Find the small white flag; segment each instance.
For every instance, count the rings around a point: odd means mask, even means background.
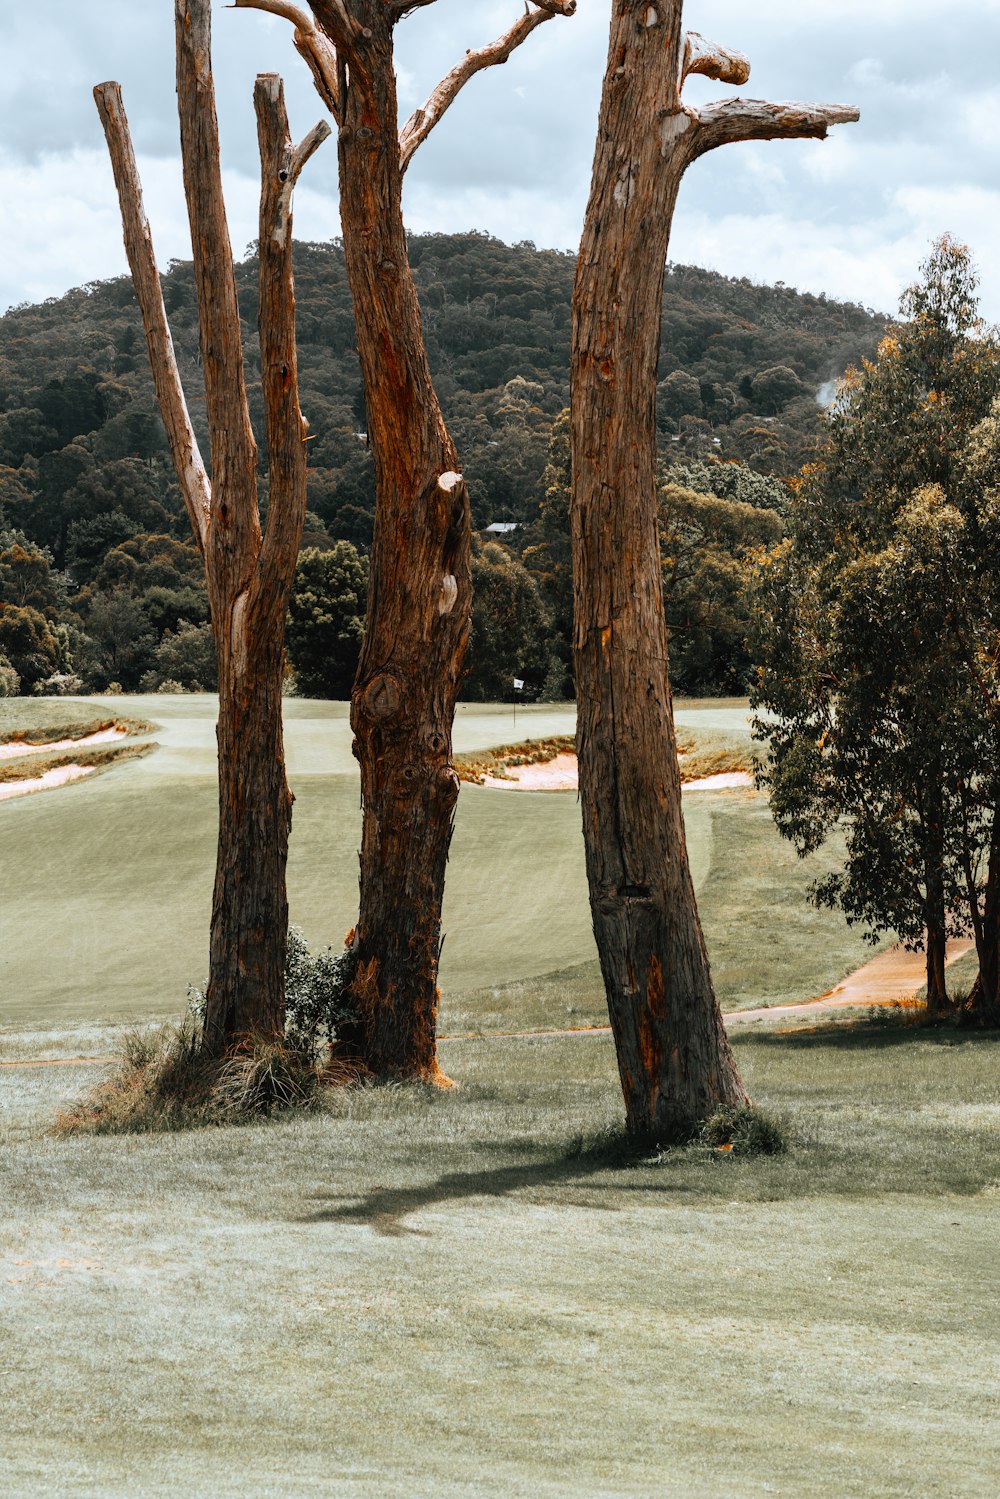
[[[524,686],[524,681],[515,677],[513,679],[513,683],[515,690],[522,690]]]

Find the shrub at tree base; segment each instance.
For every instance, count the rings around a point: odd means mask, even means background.
[[[95,1086],[88,1097],[57,1117],[56,1133],[118,1134],[164,1132],[190,1128],[251,1123],[288,1110],[317,1108],[321,1086],[342,1085],[356,1080],[354,1070],[329,1058],[337,1026],[354,1017],[343,1001],[350,956],[326,949],[313,956],[300,929],[289,930],[286,964],[286,1034],[283,1039],[251,1038],[221,1059],[206,1057],[200,1044],[205,995],[195,987],[189,990],[190,1015],[180,1026],[165,1026],[153,1033],[141,1029],[127,1033],[118,1065],[111,1077]]]
[[[206,1057],[201,1046],[200,1029],[191,1019],[178,1026],[165,1026],[153,1034],[137,1030],[126,1036],[122,1056],[112,1076],[95,1087],[86,1099],[57,1116],[55,1133],[118,1134],[158,1133],[215,1125],[253,1123],[280,1111],[315,1107],[319,1088],[318,1074],[311,1061],[286,1043],[252,1038],[243,1048],[220,1060]]]
[[[784,1133],[779,1123],[752,1105],[727,1105],[719,1108],[704,1123],[701,1138],[704,1143],[718,1150],[725,1150],[740,1156],[776,1155],[785,1153],[788,1147]]]

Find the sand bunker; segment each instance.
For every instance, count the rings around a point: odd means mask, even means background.
[[[518,790],[576,791],[578,787],[578,764],[576,755],[568,750],[548,761],[509,767],[504,778],[485,775],[481,784],[501,789]],[[682,789],[686,791],[710,791],[750,787],[754,785],[752,773],[736,770],[686,782]]]
[[[111,727],[79,738],[71,738],[39,744],[29,744],[19,740],[13,740],[0,744],[0,761],[59,752],[63,750],[91,746],[120,740],[127,737],[127,730],[115,727]]]
[[[50,769],[37,777],[0,783],[0,800],[5,800],[56,787],[81,779],[93,773],[98,767],[69,764]]]

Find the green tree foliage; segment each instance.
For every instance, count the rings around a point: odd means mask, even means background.
[[[19,696],[20,691],[20,676],[7,656],[0,653],[0,698],[7,698]]]
[[[571,450],[570,413],[565,409],[553,424],[542,483],[543,493],[537,519],[527,533],[522,556],[523,564],[534,579],[547,606],[552,624],[549,653],[553,663],[553,677],[546,695],[558,700],[568,700],[573,694],[571,648],[573,621],[573,590],[569,511],[571,491]]]
[[[670,643],[670,678],[675,690],[689,695],[742,694],[748,689],[751,663],[748,645],[749,617],[744,578],[744,561],[753,550],[776,543],[782,534],[782,518],[776,511],[667,483],[660,493],[661,552],[665,609]]]
[[[137,690],[141,679],[153,664],[157,641],[142,602],[122,586],[116,586],[93,594],[85,620],[86,640],[80,663],[88,686],[98,690],[116,681],[127,691]]]
[[[327,552],[307,548],[300,554],[286,629],[286,647],[300,693],[306,696],[347,700],[350,696],[364,632],[368,579],[368,563],[350,542],[341,539]]]
[[[511,701],[514,695],[513,678],[524,681],[523,697],[536,701],[554,679],[551,645],[551,619],[536,581],[510,549],[496,542],[475,544],[472,565],[474,596],[472,628],[467,656],[468,673],[463,689],[463,698],[474,701]]]
[[[997,462],[987,429],[1000,388],[1000,341],[976,320],[975,275],[966,248],[946,239],[937,243],[920,280],[903,298],[904,323],[884,340],[875,359],[850,372],[832,417],[822,462],[805,470],[789,512],[790,538],[757,562],[750,579],[759,674],[753,702],[764,711],[756,729],[770,751],[768,774],[776,825],[803,853],[820,845],[838,821],[847,825],[847,857],[843,871],[817,887],[816,896],[878,932],[893,929],[914,943],[929,931],[929,983],[943,989],[943,958],[937,978],[930,972],[935,950],[955,923],[986,933],[986,909],[999,891],[997,685],[991,675],[998,648],[1000,506],[986,470]]]
[[[58,635],[44,615],[32,607],[0,604],[0,654],[10,665],[19,677],[21,690],[27,694],[38,684],[50,677],[66,664]]]
[[[218,683],[217,658],[212,627],[209,623],[193,624],[181,619],[175,630],[168,630],[155,650],[155,667],[143,676],[141,684],[144,691],[158,691],[164,683],[173,684],[187,691],[216,691]]]
[[[122,278],[83,287],[39,306],[16,307],[0,321],[0,527],[14,527],[35,550],[51,553],[55,576],[66,572],[68,592],[58,611],[71,630],[85,628],[93,596],[121,589],[143,604],[154,638],[142,672],[158,670],[152,653],[167,632],[208,620],[201,579],[182,566],[183,577],[154,579],[133,544],[152,536],[185,544],[189,531],[158,416],[130,281]],[[516,522],[518,547],[559,547],[551,527],[538,534],[540,508],[551,504],[553,424],[568,403],[568,354],[574,257],[472,234],[413,236],[411,248],[432,370],[470,484],[475,523]],[[707,460],[738,460],[762,474],[793,472],[815,449],[818,388],[876,345],[880,323],[864,309],[675,265],[666,274],[659,410],[664,462],[698,466]],[[296,277],[301,401],[310,422],[309,522],[304,544],[327,551],[339,539],[366,553],[373,533],[374,477],[342,246],[337,243],[296,245]],[[199,388],[197,321],[190,263],[176,262],[162,279],[180,366],[191,394]],[[558,597],[543,586],[559,642],[569,640],[569,586],[568,561],[524,559],[539,578],[551,564]],[[253,256],[236,269],[250,365],[256,363],[257,262]],[[776,387],[762,377],[783,370],[800,386],[777,410]],[[250,409],[264,459],[263,410],[256,395]],[[195,399],[192,416],[205,445],[203,412]],[[138,575],[124,566],[120,553],[138,563]],[[759,502],[727,491],[720,497]]]

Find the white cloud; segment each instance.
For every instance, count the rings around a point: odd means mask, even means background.
[[[781,0],[750,10],[744,0],[687,0],[686,22],[750,53],[755,68],[748,94],[774,98],[848,99],[862,106],[861,124],[836,130],[828,141],[727,148],[698,164],[683,186],[672,247],[674,258],[710,263],[731,274],[776,279],[892,310],[934,236],[948,229],[969,241],[982,266],[984,311],[1000,319],[1000,269],[991,253],[1000,231],[1000,190],[994,122],[1000,113],[1000,90],[992,74],[1000,42],[1000,0],[950,0],[944,23],[939,0],[840,0],[836,7]],[[30,13],[0,0],[0,183],[5,219],[5,253],[0,262],[0,305],[47,295],[124,270],[116,202],[89,87],[100,78],[121,78],[140,157],[160,260],[190,253],[180,189],[172,58],[172,9],[167,0],[107,0],[85,9],[75,0],[50,0]],[[574,19],[548,22],[507,64],[475,79],[417,157],[407,177],[407,221],[418,230],[482,228],[507,239],[575,249],[587,194],[599,94],[605,61],[610,0],[587,0]],[[318,103],[283,20],[226,7],[218,0],[215,63],[233,242],[240,253],[256,229],[256,139],[250,92],[255,71],[277,68],[285,75],[294,132],[300,136],[318,116]],[[440,0],[399,27],[397,68],[402,111],[408,113],[468,47],[485,43],[511,23],[521,0]],[[316,156],[297,195],[296,230],[304,238],[323,239],[339,233],[333,144]],[[695,79],[692,98],[727,93],[720,85]]]

